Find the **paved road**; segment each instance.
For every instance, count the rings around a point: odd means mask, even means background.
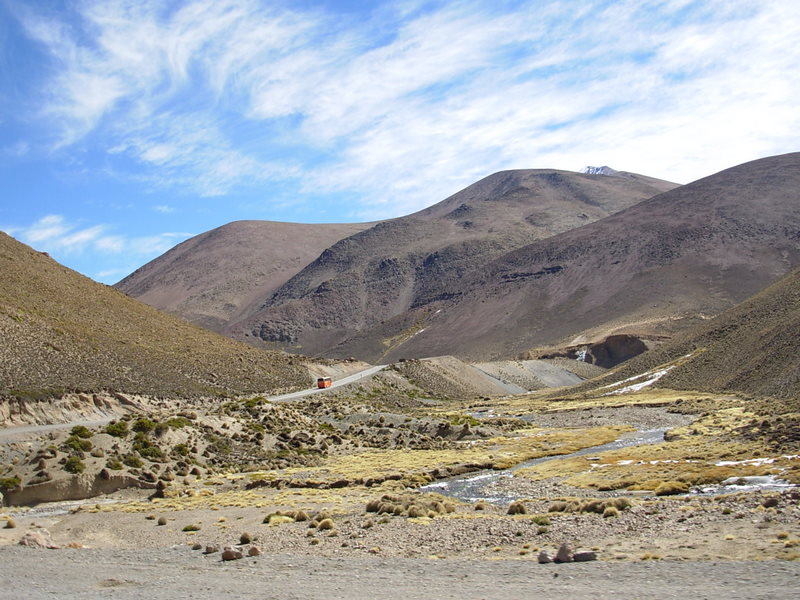
[[[267,400],[275,402],[285,402],[299,399],[311,395],[359,381],[360,380],[373,375],[378,372],[384,369],[388,365],[377,365],[358,372],[334,381],[330,388],[320,389],[315,387],[310,389],[276,396],[267,397]]]

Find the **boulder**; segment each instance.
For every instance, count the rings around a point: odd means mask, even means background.
[[[243,557],[243,553],[241,551],[235,550],[228,548],[222,552],[222,556],[221,557],[223,561],[230,561],[244,558]]]
[[[537,560],[539,564],[548,564],[553,562],[553,560],[550,556],[547,551],[543,549],[538,554]]]
[[[573,553],[572,549],[568,544],[564,543],[559,548],[554,559],[554,563],[564,563],[573,561]]]
[[[36,548],[58,549],[59,547],[53,544],[50,534],[46,529],[39,529],[41,530],[28,532],[19,540],[19,545]]]
[[[596,552],[592,551],[581,551],[574,553],[573,558],[573,562],[582,562],[593,561],[597,560],[597,556]]]

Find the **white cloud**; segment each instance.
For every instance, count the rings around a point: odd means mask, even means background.
[[[370,18],[347,22],[323,11],[284,10],[256,0],[195,0],[169,10],[158,2],[104,2],[80,3],[78,18],[71,26],[26,13],[27,32],[46,46],[63,67],[50,83],[47,113],[58,118],[61,145],[86,140],[134,160],[145,169],[129,173],[156,186],[190,190],[203,195],[225,195],[240,187],[296,180],[306,195],[351,191],[362,199],[364,217],[391,216],[427,205],[494,170],[519,167],[577,168],[595,162],[683,182],[758,156],[794,150],[800,117],[795,105],[800,89],[797,41],[800,37],[800,4],[792,0],[615,1],[498,3],[485,1],[446,2],[432,9],[418,1],[381,5]]]
[[[62,215],[48,215],[27,226],[16,226],[5,228],[6,232],[41,251],[46,251],[58,256],[123,254],[146,258],[152,258],[163,253],[180,241],[194,235],[190,233],[178,232],[168,232],[147,236],[129,236],[105,233],[112,227],[103,224],[83,227],[76,223],[69,222]]]

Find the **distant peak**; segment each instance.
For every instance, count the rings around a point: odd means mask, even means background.
[[[588,166],[583,168],[580,172],[585,174],[596,175],[601,175],[612,176],[620,174],[618,171],[610,167],[606,166]]]

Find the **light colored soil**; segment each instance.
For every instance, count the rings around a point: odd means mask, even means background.
[[[696,598],[794,598],[800,578],[800,564],[780,562],[732,562],[720,563],[664,562],[616,563],[601,562],[542,566],[532,561],[458,561],[370,557],[353,559],[301,557],[275,553],[228,563],[220,562],[219,554],[206,556],[183,547],[143,552],[134,550],[75,550],[51,551],[12,547],[0,547],[0,597],[39,599],[62,597],[137,599],[205,598],[326,599],[339,598],[354,599],[399,598],[414,600],[481,598],[486,600],[531,597],[570,598],[574,600]]]

